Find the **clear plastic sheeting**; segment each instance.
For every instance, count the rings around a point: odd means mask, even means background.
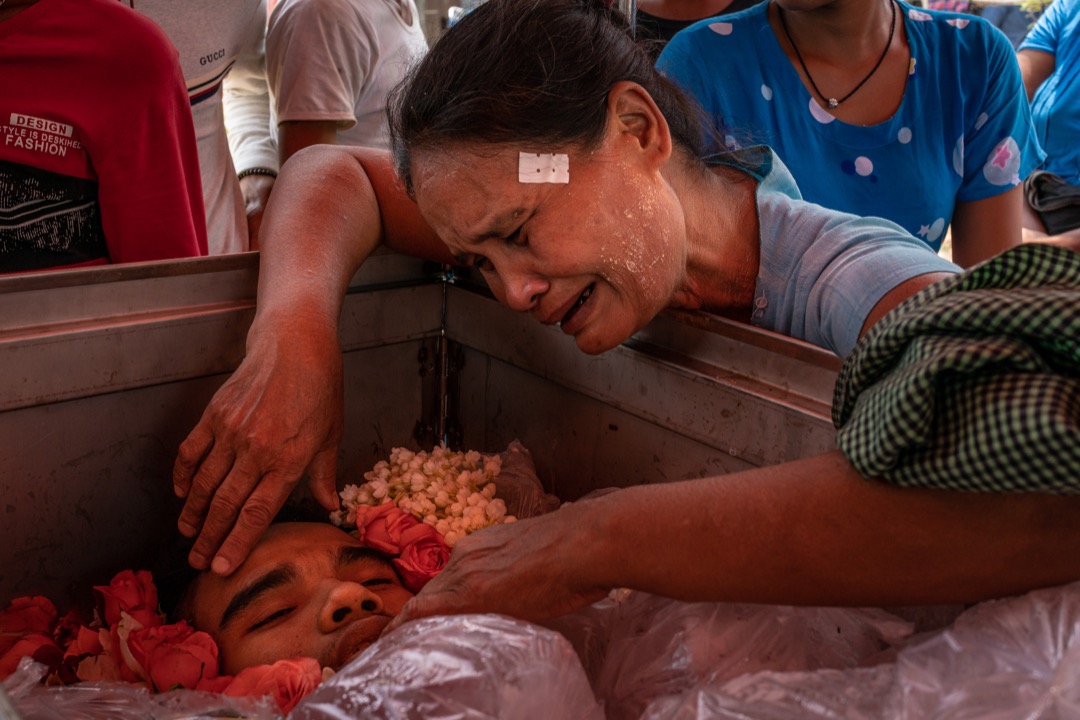
[[[556,496],[546,493],[538,478],[536,468],[530,452],[521,442],[515,438],[501,454],[501,470],[495,480],[496,488],[496,497],[503,500],[507,508],[507,514],[522,519],[533,517],[559,508],[560,502]]]
[[[465,615],[429,618],[408,623],[378,641],[303,700],[289,715],[289,720],[341,720],[356,718],[384,720],[478,720],[505,718],[520,720],[567,718],[578,720],[601,720],[604,715],[591,690],[577,655],[564,637],[546,628],[497,615]]]
[[[870,667],[810,672],[758,672],[730,680],[709,677],[684,694],[656,698],[640,717],[649,720],[689,720],[697,718],[775,720],[808,719],[879,720],[967,719],[992,720],[1042,720],[1080,718],[1080,584],[1036,591],[1016,598],[982,603],[962,614],[950,628],[913,638],[890,663]]]
[[[21,720],[200,720],[212,718],[242,718],[246,720],[277,720],[281,716],[273,699],[240,698],[181,689],[154,695],[144,686],[120,681],[85,682],[70,686],[44,687],[39,684],[47,671],[45,666],[23,657],[16,672],[4,681],[3,688],[11,697]]]
[[[304,699],[287,720],[343,720],[347,718],[442,720],[533,719],[620,720],[1042,720],[1080,717],[1080,583],[973,606],[942,629],[920,632],[926,621],[953,615],[918,612],[919,623],[882,610],[678,602],[622,590],[584,610],[541,626],[494,615],[439,617],[410,622],[385,636]],[[241,700],[180,690],[153,697],[144,689],[123,683],[92,683],[51,689],[39,685],[44,668],[28,660],[3,685],[26,720],[245,717],[267,720],[276,716],[272,706],[240,708]]]
[[[608,718],[638,718],[653,699],[686,693],[702,682],[719,683],[762,670],[794,672],[852,668],[891,660],[891,649],[911,635],[913,624],[883,610],[822,608],[722,603],[681,603],[645,594],[622,591],[593,606],[583,615],[566,617],[551,624],[572,639],[586,665],[598,698],[605,703]]]

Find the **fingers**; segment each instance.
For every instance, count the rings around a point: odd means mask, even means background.
[[[217,550],[211,565],[212,572],[222,575],[228,575],[241,564],[261,537],[289,496],[296,482],[278,473],[270,473],[262,479],[246,499],[235,518],[235,523],[230,523],[231,531]]]
[[[436,615],[462,614],[472,611],[463,606],[446,602],[452,597],[452,593],[445,592],[436,594],[426,594],[424,590],[421,593],[408,601],[396,617],[387,625],[382,634],[386,634],[409,621]]]
[[[173,470],[173,489],[177,497],[187,497],[196,471],[213,445],[213,431],[205,413],[199,422],[180,446]]]
[[[309,486],[315,499],[327,510],[338,510],[341,504],[337,491],[336,469],[337,455],[336,448],[330,447],[317,454],[309,467]]]
[[[210,465],[216,458],[225,456],[224,452],[217,455],[212,451],[193,482],[191,491],[177,524],[181,532],[190,537],[198,536],[189,555],[189,561],[194,568],[203,569],[209,567],[210,561],[232,529],[234,524],[259,482],[262,472],[244,463],[237,463],[223,471],[220,465]],[[220,483],[209,478],[225,477]]]
[[[215,444],[210,440],[212,447],[185,488],[186,501],[178,519],[178,527],[181,533],[187,537],[195,537],[200,531],[205,516],[221,485],[228,481],[232,469],[235,455],[223,444]],[[235,477],[234,483],[240,479]],[[174,474],[174,489],[176,482]]]

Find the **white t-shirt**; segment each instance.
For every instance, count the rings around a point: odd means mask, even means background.
[[[385,109],[387,94],[404,76],[411,65],[422,57],[427,48],[417,8],[413,0],[280,0],[271,13],[267,37],[267,71],[274,113],[272,127],[276,137],[278,124],[285,121],[337,121],[339,144],[388,147],[389,141]]]
[[[238,171],[258,167],[276,170],[278,166],[277,151],[270,136],[270,103],[264,63],[267,0],[250,0],[223,2],[219,0],[141,0],[132,6],[161,27],[178,50],[188,91],[196,134],[206,216],[210,254],[242,252],[249,248],[245,205],[237,176]]]

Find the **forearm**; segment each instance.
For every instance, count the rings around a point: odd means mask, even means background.
[[[632,488],[597,499],[590,509],[580,569],[607,587],[628,587],[687,600],[720,600],[829,605],[892,605],[974,601],[1080,578],[1080,498],[1042,495],[1000,495],[902,489],[862,479],[837,451],[821,456],[718,478]]]
[[[380,243],[383,230],[376,196],[362,164],[350,152],[336,148],[314,148],[288,164],[278,177],[272,198],[267,207],[261,231],[261,250],[256,327],[265,318],[284,313],[336,329],[339,312],[350,279],[365,259]]]
[[[1020,184],[1000,194],[981,200],[957,203],[952,225],[953,262],[962,267],[967,268],[1020,244],[1022,239],[1023,188]]]

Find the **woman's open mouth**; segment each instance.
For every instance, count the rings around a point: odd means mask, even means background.
[[[587,286],[578,298],[574,305],[570,308],[560,321],[559,325],[563,332],[570,334],[575,330],[573,319],[589,299],[597,286],[595,282]]]

